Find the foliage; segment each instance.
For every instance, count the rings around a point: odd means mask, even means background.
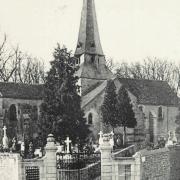
[[[126,127],[130,128],[134,128],[137,124],[137,123],[133,109],[133,107],[130,100],[128,93],[124,87],[123,86],[119,89],[117,99],[117,108],[118,116],[117,114],[118,120],[118,124],[119,126],[123,126],[124,128],[124,136],[126,136]],[[125,138],[123,142],[124,144],[125,142]]]
[[[133,112],[133,107],[131,103],[131,101],[128,94],[127,90],[122,86],[119,90],[118,95],[118,102],[117,100],[118,104],[117,106],[118,112],[118,125],[125,127],[133,128],[135,127],[137,123],[135,117],[134,110]]]
[[[86,119],[84,118],[84,114],[81,108],[81,98],[78,93],[80,87],[77,85],[78,77],[74,76],[76,69],[74,65],[74,59],[64,46],[61,50],[59,44],[53,53],[54,59],[51,63],[51,67],[46,78],[44,93],[44,102],[41,108],[41,115],[40,132],[42,139],[47,137],[47,134],[53,133],[55,137],[58,141],[64,140],[68,135],[74,143],[80,140],[80,143],[84,142],[89,133],[88,125],[86,123]]]
[[[107,86],[105,92],[104,100],[102,105],[101,108],[102,115],[103,121],[106,125],[110,125],[113,129],[114,128],[117,126],[117,101],[116,88],[113,80],[109,80],[107,83]]]

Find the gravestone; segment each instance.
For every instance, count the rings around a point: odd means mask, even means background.
[[[70,153],[70,143],[72,142],[69,138],[68,136],[65,141],[66,145],[67,149],[66,147],[66,152],[67,154]]]
[[[8,150],[9,146],[8,148],[8,143],[7,130],[6,126],[4,126],[3,129],[4,132],[2,142],[3,140],[3,148],[5,151]]]

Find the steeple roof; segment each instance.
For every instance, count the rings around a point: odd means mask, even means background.
[[[103,52],[100,41],[99,32],[98,27],[96,14],[94,0],[83,0],[83,8],[81,14],[81,19],[79,33],[78,41],[77,46],[75,53],[75,55],[89,54],[104,55]]]

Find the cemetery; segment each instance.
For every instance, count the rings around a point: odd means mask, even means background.
[[[174,89],[169,85],[167,81],[157,79],[147,78],[131,78],[132,75],[127,78],[118,74],[121,69],[115,74],[108,65],[108,62],[101,46],[94,0],[83,0],[83,4],[77,44],[74,54],[65,47],[58,44],[52,53],[53,59],[50,63],[50,69],[45,73],[40,72],[40,68],[32,65],[35,72],[42,73],[32,78],[32,70],[24,71],[26,79],[29,83],[22,83],[21,74],[21,69],[25,66],[20,64],[21,54],[18,49],[15,55],[19,55],[16,63],[13,61],[17,68],[12,71],[14,78],[10,77],[8,79],[16,80],[13,82],[0,82],[0,180],[120,180],[179,180],[180,176],[180,116],[179,99]],[[6,35],[4,41],[0,47],[0,60],[2,54],[7,51],[3,49],[6,42]],[[43,79],[43,83],[36,79],[41,75]],[[31,58],[27,57],[30,66]],[[153,66],[153,74],[153,78],[155,71]],[[7,58],[12,58],[9,54]],[[6,59],[2,62],[6,63]],[[148,68],[148,76],[150,71]],[[12,74],[7,70],[8,74]],[[19,79],[21,83],[17,83]],[[180,80],[178,83],[179,88]]]
[[[169,132],[169,137],[163,146],[155,146],[150,148],[146,145],[141,144],[141,148],[138,144],[131,145],[125,148],[117,149],[114,148],[114,136],[112,132],[104,134],[100,131],[99,135],[99,142],[96,148],[91,151],[87,150],[87,148],[82,151],[79,150],[77,146],[73,147],[71,145],[71,141],[68,136],[65,141],[65,147],[55,142],[55,138],[50,133],[47,138],[47,143],[42,153],[41,149],[34,149],[31,142],[26,155],[25,152],[24,142],[21,141],[20,150],[17,149],[18,145],[15,139],[13,139],[12,146],[9,148],[9,140],[6,133],[7,129],[5,126],[2,131],[4,132],[0,154],[0,174],[2,180],[9,180],[13,178],[15,180],[70,180],[114,180],[119,179],[137,180],[154,179],[158,178],[161,180],[167,179],[168,180],[178,180],[180,175],[179,171],[176,170],[180,168],[180,146],[177,142],[177,139],[173,133]]]

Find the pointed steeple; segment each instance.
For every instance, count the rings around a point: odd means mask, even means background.
[[[78,41],[75,53],[76,56],[79,56],[83,54],[87,54],[103,56],[104,55],[103,52],[100,41],[99,32],[98,27],[96,14],[94,0],[83,0],[83,8],[81,14],[81,19],[79,33]]]
[[[81,87],[82,96],[88,92],[90,90],[104,81],[112,77],[112,74],[108,68],[107,69],[105,57],[101,46],[98,27],[96,15],[95,8],[94,0],[83,0],[83,8],[81,14],[81,19],[79,32],[78,41],[75,53],[76,58],[76,63],[79,67],[79,69],[77,72],[77,76],[79,77],[79,81],[78,83]]]

